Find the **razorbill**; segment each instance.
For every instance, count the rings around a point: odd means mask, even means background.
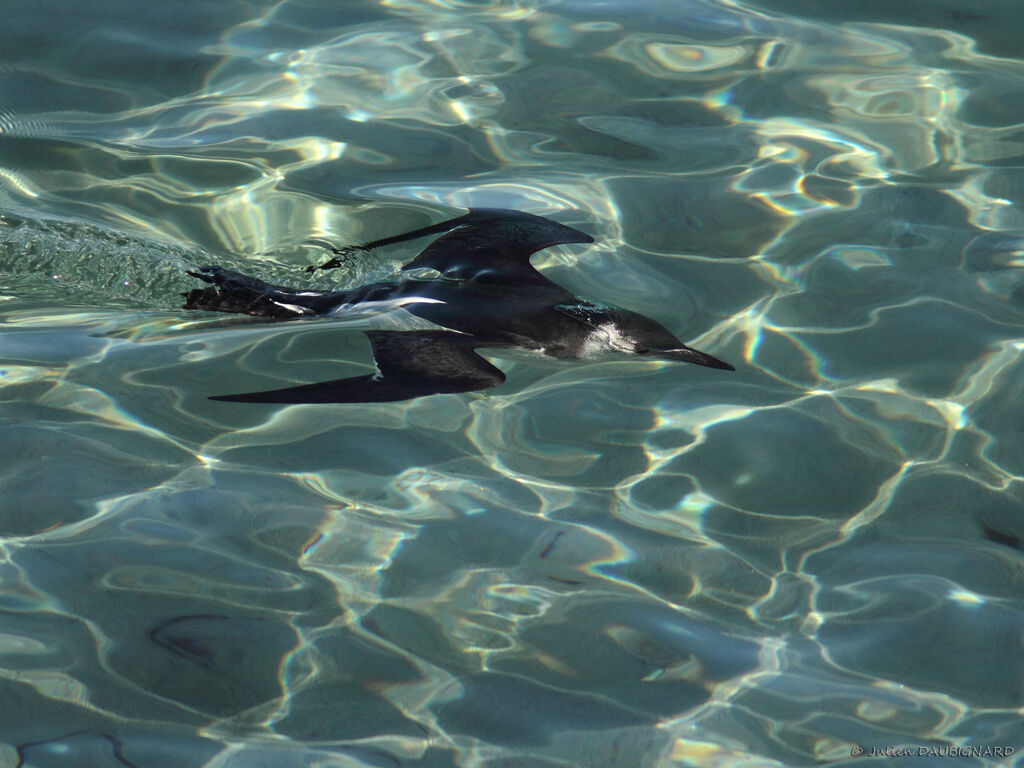
[[[385,330],[367,331],[378,371],[374,374],[268,391],[215,396],[210,399],[246,403],[342,403],[398,401],[434,394],[484,390],[503,383],[504,373],[475,352],[479,348],[524,350],[562,360],[589,360],[609,354],[634,355],[730,370],[734,366],[686,346],[662,325],[638,313],[581,300],[534,269],[529,262],[531,254],[557,244],[594,242],[588,234],[535,215],[510,210],[474,209],[464,216],[360,246],[333,249],[336,258],[306,271],[334,268],[361,251],[443,232],[402,270],[433,269],[437,277],[372,283],[343,291],[318,291],[272,285],[240,273],[211,265],[190,274],[210,284],[184,294],[186,309],[219,311],[285,319],[343,315],[355,307],[400,308],[432,323],[439,329],[404,331]]]

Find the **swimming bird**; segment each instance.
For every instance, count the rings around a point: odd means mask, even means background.
[[[479,348],[524,350],[562,360],[588,360],[609,354],[634,355],[734,371],[730,364],[686,346],[658,322],[634,312],[584,301],[542,275],[530,263],[530,255],[553,245],[594,242],[590,235],[545,218],[513,210],[473,209],[464,216],[358,246],[331,248],[337,256],[307,271],[335,268],[361,251],[441,233],[402,270],[436,270],[438,277],[372,283],[343,291],[319,291],[273,285],[219,266],[205,266],[190,274],[210,284],[184,294],[186,309],[220,311],[283,319],[342,315],[354,307],[400,308],[435,325],[437,329],[405,331],[367,330],[377,370],[374,374],[267,391],[213,396],[214,400],[251,403],[344,403],[399,401],[434,394],[484,390],[503,383],[504,373],[475,352]]]

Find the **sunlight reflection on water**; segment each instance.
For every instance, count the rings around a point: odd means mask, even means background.
[[[1021,747],[1021,454],[1018,420],[1022,334],[1019,106],[1024,64],[1006,52],[1010,13],[882,8],[837,18],[804,0],[562,3],[390,0],[338,9],[307,1],[231,3],[155,4],[145,26],[104,5],[45,19],[19,8],[0,78],[0,381],[5,393],[0,548],[1,762],[29,765],[447,765],[476,766],[793,765],[852,759],[854,746]],[[533,259],[547,276],[580,295],[641,311],[738,367],[734,374],[639,360],[547,366],[487,353],[508,377],[495,391],[390,404],[265,407],[209,402],[207,395],[350,376],[373,370],[364,331],[381,318],[352,317],[283,324],[183,312],[179,294],[194,285],[185,270],[213,262],[297,285],[324,253],[308,242],[365,243],[472,207],[517,207],[591,232],[594,246],[555,248]],[[319,288],[393,276],[416,249],[402,244],[312,278]],[[62,43],[84,14],[94,21],[77,44]],[[39,49],[24,59],[26,30]],[[976,765],[1007,762],[978,752]]]

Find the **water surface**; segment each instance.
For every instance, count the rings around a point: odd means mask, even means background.
[[[6,5],[0,61],[0,766],[691,766],[888,764],[885,749],[910,749],[915,764],[1010,765],[1024,752],[1021,397],[1024,107],[1023,17],[1009,1],[827,4],[796,0],[550,1],[439,0],[29,3]],[[388,404],[265,407],[208,401],[206,396],[359,375],[372,369],[364,317],[284,324],[181,310],[190,267],[215,262],[280,282],[328,287],[394,274],[418,246],[404,243],[311,279],[302,270],[326,255],[308,240],[359,243],[457,215],[468,206],[509,207],[549,216],[594,235],[595,245],[557,247],[533,259],[548,277],[582,296],[650,314],[692,345],[737,365],[736,373],[639,360],[551,366],[491,356],[509,376],[495,391]]]

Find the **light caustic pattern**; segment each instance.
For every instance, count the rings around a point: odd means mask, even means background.
[[[44,69],[0,68],[0,376],[4,397],[0,674],[7,692],[0,762],[115,761],[135,765],[653,765],[722,766],[810,764],[887,746],[977,748],[976,764],[1000,762],[980,748],[1021,746],[1021,354],[1024,338],[1019,106],[1004,97],[1024,86],[1024,62],[1008,57],[1003,19],[931,8],[909,18],[829,19],[797,2],[554,3],[387,0],[332,13],[305,2],[194,4],[192,47],[143,46],[129,19],[98,26],[91,47],[146,58],[148,75],[119,80],[82,50],[50,51]],[[554,217],[594,234],[595,246],[551,249],[533,263],[580,295],[641,311],[738,368],[734,373],[630,360],[569,366],[493,358],[509,379],[493,392],[383,405],[252,407],[206,401],[206,395],[356,375],[371,369],[364,317],[276,325],[179,311],[188,268],[211,260],[287,283],[324,255],[308,242],[358,243],[415,227],[468,206],[512,207]],[[394,274],[416,245],[376,253],[316,279],[319,287]]]

